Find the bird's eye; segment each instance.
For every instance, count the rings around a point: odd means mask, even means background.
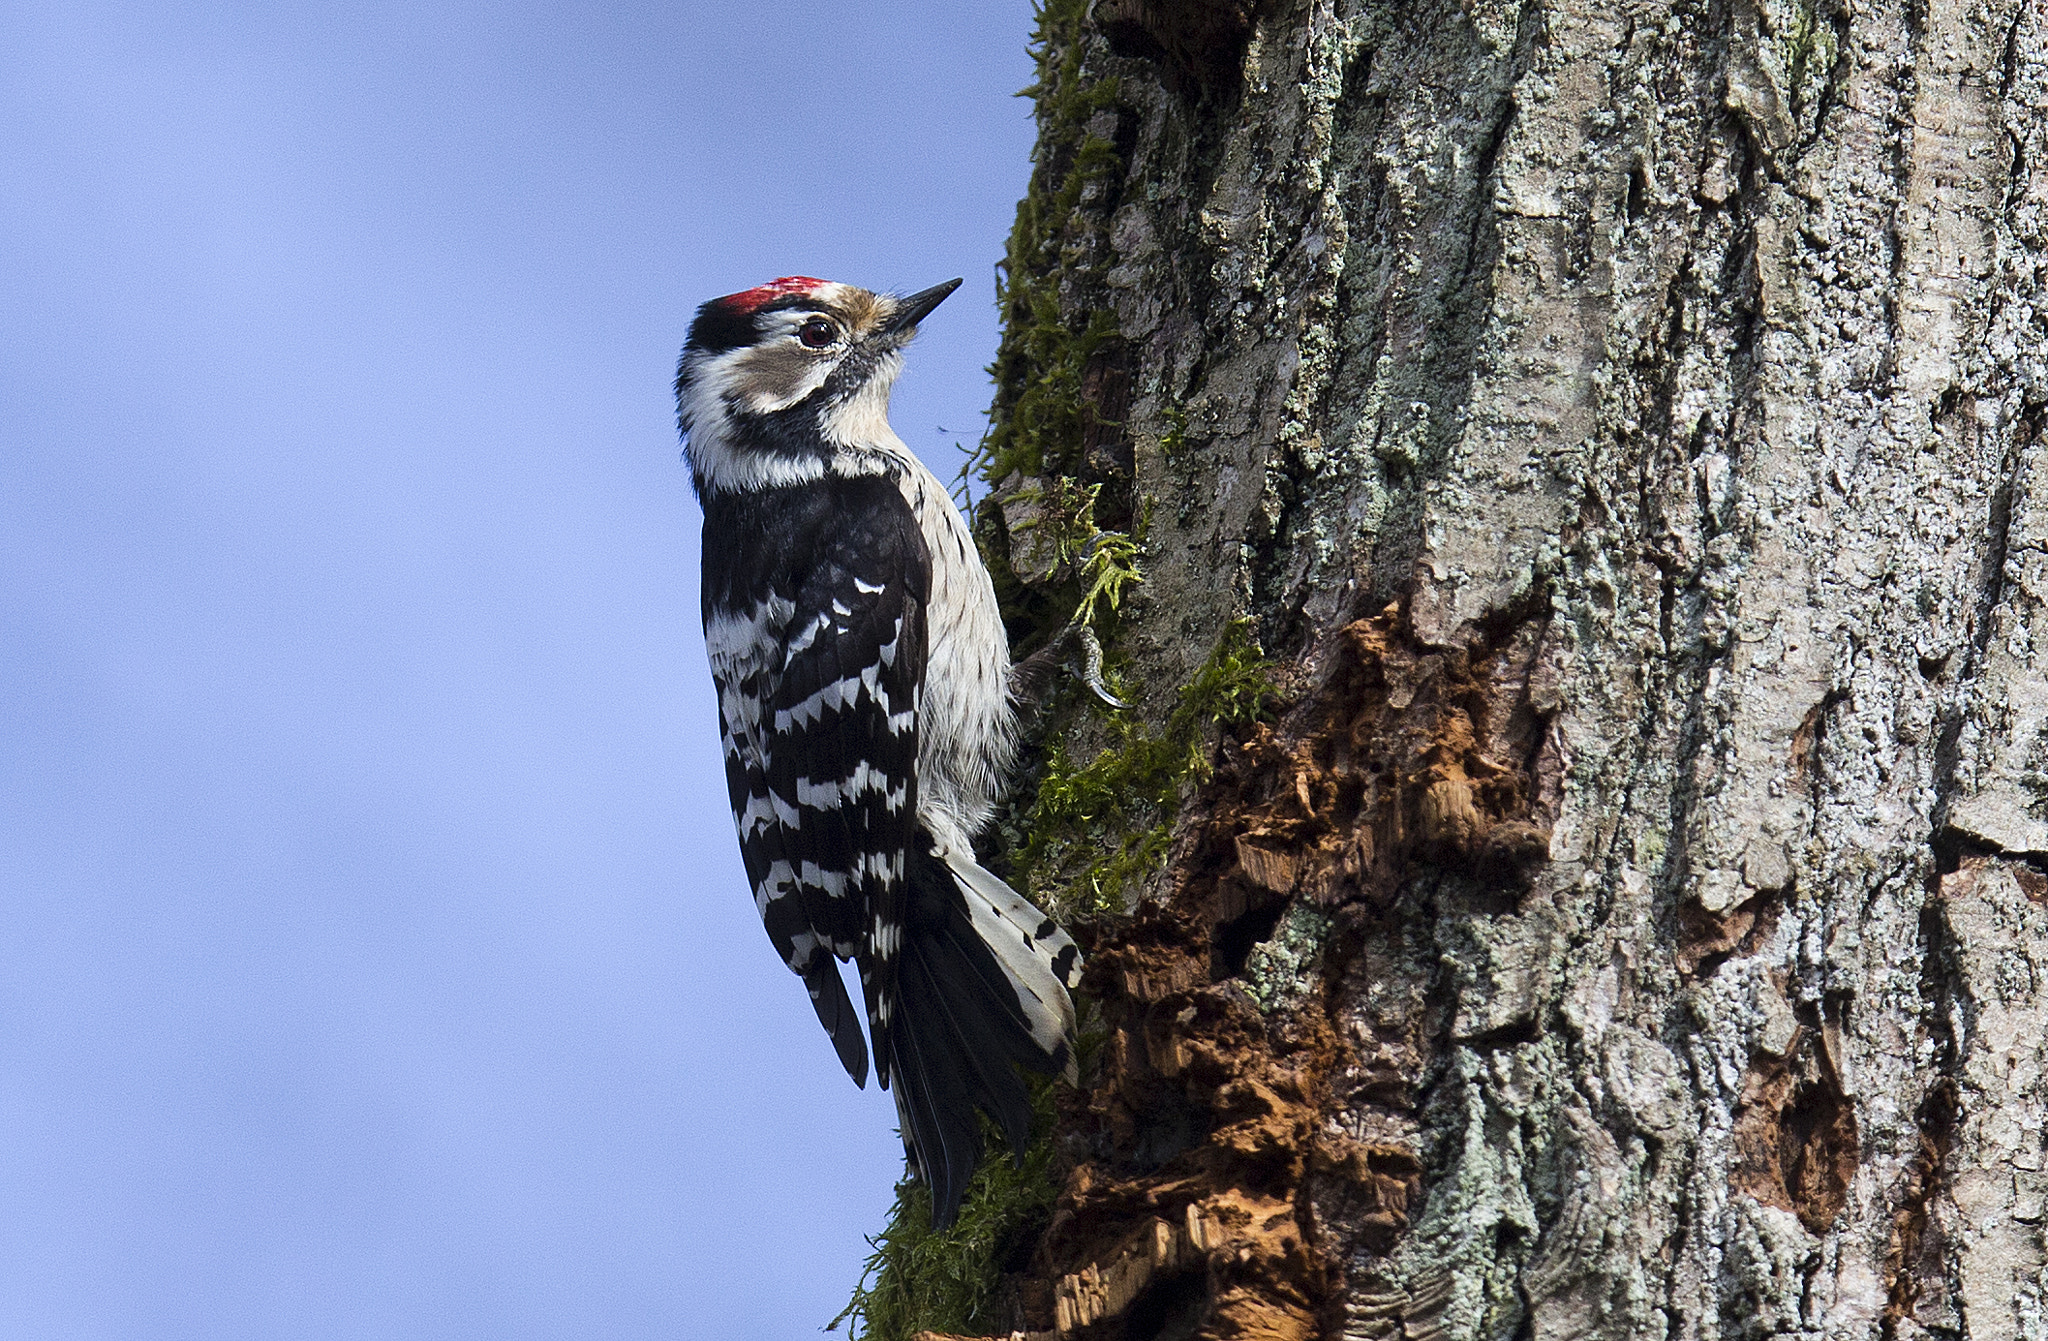
[[[803,323],[797,332],[799,341],[808,349],[823,349],[834,343],[838,337],[837,329],[830,321],[822,317],[813,317]]]

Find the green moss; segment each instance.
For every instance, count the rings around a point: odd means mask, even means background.
[[[1233,620],[1202,667],[1180,692],[1164,724],[1155,730],[1126,714],[1109,722],[1113,742],[1085,763],[1077,763],[1060,740],[1049,745],[1036,796],[1025,813],[1023,846],[1013,854],[1016,870],[1033,900],[1061,919],[1124,911],[1132,889],[1162,865],[1183,788],[1209,778],[1215,726],[1248,724],[1263,714],[1270,691],[1268,664],[1252,636],[1252,620]]]
[[[1160,436],[1158,444],[1160,455],[1168,461],[1176,460],[1185,446],[1186,438],[1187,416],[1185,410],[1178,406],[1169,406],[1162,412],[1167,428]]]
[[[1084,68],[1092,39],[1087,23],[1088,0],[1038,0],[1031,44],[1037,75],[1024,95],[1033,98],[1038,127],[1030,181],[1017,210],[998,278],[1003,333],[990,373],[995,385],[989,426],[971,466],[990,485],[1000,487],[1019,478],[1042,487],[1093,487],[1085,448],[1092,428],[1103,423],[1084,391],[1092,369],[1112,357],[1121,338],[1114,315],[1105,309],[1105,268],[1111,252],[1104,230],[1121,191],[1126,162],[1117,140],[1124,119],[1115,78],[1100,78]],[[1011,551],[1000,508],[985,504],[975,525],[1003,610],[1014,654],[1028,655],[1066,625],[1078,602],[1087,602],[1091,619],[1105,603],[1114,608],[1119,573],[1135,573],[1136,548],[1126,540],[1123,552],[1095,550],[1099,565],[1086,586],[1010,570]],[[1116,526],[1135,505],[1120,481],[1108,509]],[[1098,589],[1097,576],[1113,584]]]
[[[1061,299],[1062,288],[1093,287],[1099,266],[1080,263],[1090,220],[1108,217],[1101,197],[1118,189],[1124,169],[1123,157],[1113,140],[1090,128],[1098,113],[1118,107],[1116,81],[1084,79],[1086,0],[1046,0],[1037,9],[1032,46],[1038,77],[1026,94],[1036,101],[1039,132],[1031,180],[1018,209],[999,278],[1004,332],[991,372],[996,384],[990,429],[980,457],[985,479],[997,484],[1015,473],[1031,476],[1081,473],[1079,455],[1088,421],[1081,385],[1087,364],[1119,335],[1114,316],[1105,310],[1068,312]]]
[[[1001,1288],[1003,1275],[1044,1227],[1058,1189],[1052,1176],[1052,1083],[1033,1077],[1034,1129],[1040,1135],[1020,1163],[1000,1157],[985,1160],[968,1185],[955,1226],[941,1234],[931,1230],[929,1187],[908,1180],[898,1185],[896,1203],[882,1232],[869,1238],[872,1251],[850,1303],[827,1327],[828,1331],[847,1321],[864,1341],[906,1341],[921,1329],[973,1335],[1005,1334],[1010,1328]],[[984,1141],[1000,1150],[1002,1137],[984,1121]]]
[[[1028,486],[1012,497],[1031,499],[1041,504],[1033,521],[1025,525],[1041,540],[1037,550],[1048,560],[1045,572],[1036,575],[1042,581],[1061,576],[1078,591],[1071,622],[1095,626],[1101,617],[1119,612],[1125,589],[1143,582],[1139,566],[1140,541],[1127,533],[1101,530],[1095,521],[1095,508],[1103,487],[1101,483],[1084,484],[1068,476],[1057,476],[1048,487]]]

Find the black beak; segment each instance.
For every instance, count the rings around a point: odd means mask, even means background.
[[[897,310],[883,329],[883,333],[893,335],[911,331],[936,307],[962,284],[962,279],[956,278],[900,299]]]

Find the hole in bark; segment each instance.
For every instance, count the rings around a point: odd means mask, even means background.
[[[1831,1083],[1806,1085],[1795,1090],[1790,1105],[1780,1114],[1783,1134],[1780,1155],[1782,1175],[1802,1224],[1812,1233],[1824,1234],[1842,1209],[1857,1159],[1858,1144],[1854,1118],[1844,1095]]]
[[[1498,1050],[1535,1042],[1540,1038],[1540,1032],[1537,1022],[1533,1017],[1526,1017],[1502,1026],[1459,1040],[1467,1047],[1481,1052]]]
[[[1919,1305],[1946,1290],[1946,1245],[1928,1210],[1938,1190],[1959,1114],[1954,1082],[1944,1077],[1926,1097],[1916,1113],[1920,1148],[1911,1161],[1901,1186],[1884,1260],[1887,1297],[1882,1334],[1887,1341],[1897,1336],[1899,1321],[1914,1319]]]
[[[1128,1165],[1140,1172],[1154,1172],[1178,1155],[1199,1145],[1206,1139],[1212,1127],[1211,1114],[1174,1088],[1150,1086],[1143,1105],[1143,1122],[1137,1126],[1128,1156]]]
[[[1730,1185],[1765,1204],[1793,1211],[1809,1233],[1825,1234],[1842,1211],[1859,1156],[1859,1136],[1853,1111],[1821,1042],[1822,1031],[1809,1007],[1792,1054],[1784,1060],[1760,1055],[1748,1072],[1732,1135],[1736,1161]]]
[[[1100,0],[1094,7],[1094,21],[1116,55],[1151,61],[1159,67],[1165,84],[1178,96],[1193,104],[1208,98],[1226,104],[1235,101],[1241,89],[1243,55],[1260,6],[1250,0]]]
[[[1156,1278],[1124,1314],[1121,1336],[1126,1341],[1188,1341],[1195,1336],[1206,1311],[1207,1298],[1205,1275],[1200,1272],[1182,1272]]]
[[[1648,185],[1645,165],[1638,159],[1632,164],[1625,207],[1627,218],[1632,222],[1640,218],[1647,208]]]
[[[1962,401],[1962,391],[1959,386],[1951,385],[1943,390],[1930,405],[1930,420],[1936,422],[1952,417],[1957,411]],[[1925,449],[1932,451],[1937,444],[1930,440]]]
[[[1702,979],[1713,977],[1718,970],[1733,954],[1732,949],[1711,954],[1702,958],[1698,963],[1695,976]]]
[[[1713,419],[1710,412],[1703,412],[1695,423],[1688,439],[1688,456],[1695,461],[1706,452],[1713,438],[1715,432]]]
[[[1976,841],[1953,828],[1943,828],[1928,841],[1935,860],[1935,873],[1937,878],[1957,873],[1966,858],[1991,856],[1991,852]]]
[[[1271,938],[1285,909],[1285,902],[1277,902],[1268,906],[1255,907],[1217,927],[1214,942],[1219,978],[1236,976],[1242,972],[1253,948]]]
[[[1114,54],[1121,57],[1146,60],[1164,64],[1168,58],[1164,47],[1145,26],[1141,19],[1143,6],[1118,3],[1110,4],[1099,6],[1096,15],[1097,23]]]

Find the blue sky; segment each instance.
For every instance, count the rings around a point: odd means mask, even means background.
[[[900,1168],[887,1096],[854,1091],[753,915],[726,813],[696,611],[698,517],[677,455],[668,382],[689,315],[702,299],[792,271],[907,291],[962,274],[968,284],[928,322],[895,401],[898,430],[948,476],[979,430],[996,334],[991,274],[1029,167],[1028,6],[769,4],[5,4],[0,13],[0,987],[0,1337],[65,1338],[784,1338],[813,1334],[845,1299]]]

